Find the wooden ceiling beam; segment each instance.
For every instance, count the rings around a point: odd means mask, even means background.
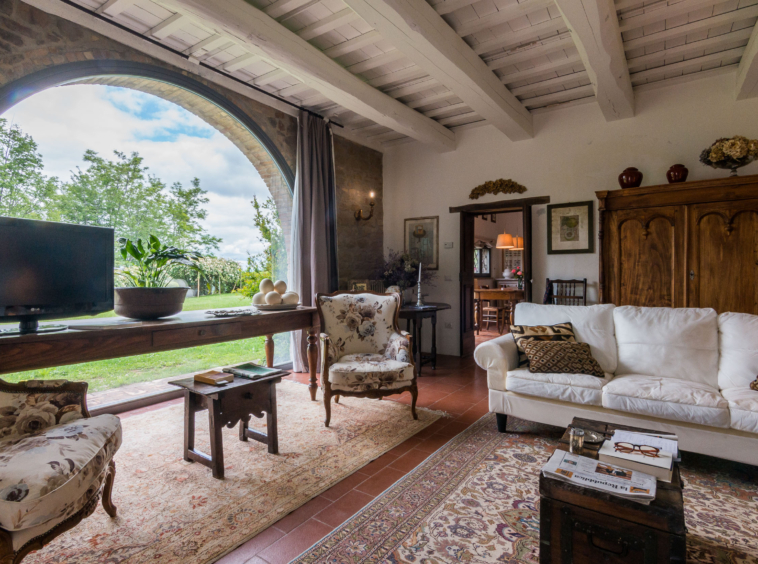
[[[572,73],[560,76],[542,81],[511,89],[512,93],[517,96],[522,96],[544,88],[548,88],[562,85],[578,80],[588,79],[588,75],[587,71],[581,71],[576,73]]]
[[[480,18],[454,27],[455,31],[462,37],[483,31],[524,16],[537,11],[545,9],[553,5],[553,0],[525,0],[519,3],[515,2],[504,7],[498,11]]]
[[[446,91],[448,92],[439,93],[428,96],[421,99],[415,100],[407,103],[408,106],[412,108],[417,108],[458,97],[455,93],[451,91]]]
[[[248,53],[224,63],[221,67],[222,70],[230,73],[249,66],[256,62],[261,60],[260,56]]]
[[[531,60],[536,58],[560,51],[573,48],[575,46],[573,38],[568,35],[561,39],[540,44],[533,47],[521,49],[505,56],[487,61],[488,67],[492,70],[503,68]]]
[[[459,9],[470,5],[475,3],[480,0],[446,0],[434,5],[433,7],[438,14],[442,15],[450,13]]]
[[[325,18],[307,26],[297,32],[298,36],[307,41],[324,34],[337,28],[350,23],[358,19],[358,15],[352,10],[348,8],[336,12]]]
[[[164,39],[168,37],[187,23],[187,21],[182,14],[177,13],[158,24],[145,33],[157,39]]]
[[[480,43],[473,47],[474,52],[480,55],[499,50],[508,50],[530,42],[539,40],[539,36],[547,36],[566,29],[567,25],[562,18],[557,17],[532,26],[524,28],[514,32],[505,34]]]
[[[741,57],[745,52],[745,46],[733,49],[719,52],[699,57],[689,59],[679,62],[635,73],[631,75],[632,80],[637,81],[643,81],[652,78],[686,69],[694,66],[706,64],[736,57]]]
[[[531,115],[521,104],[500,82],[497,77],[486,65],[426,1],[406,0],[346,0],[347,4],[386,39],[432,77],[454,92],[478,114],[514,141],[530,138],[534,135]]]
[[[649,9],[646,7],[644,12],[635,16],[622,17],[619,21],[619,28],[621,32],[625,32],[654,23],[664,21],[670,18],[677,17],[702,8],[712,6],[717,2],[714,0],[683,0],[675,4],[658,6]]]
[[[95,10],[95,13],[109,15],[107,16],[115,17],[135,4],[137,0],[108,0]]]
[[[204,49],[210,50],[211,47],[216,44],[226,40],[225,36],[218,34],[212,34],[207,38],[193,45],[185,50],[183,54],[194,56]]]
[[[573,100],[593,96],[594,92],[592,85],[588,85],[561,91],[541,96],[526,99],[523,102],[527,107],[532,108],[541,107],[558,103],[562,103]]]
[[[634,95],[613,0],[556,0],[556,4],[570,30],[580,56],[590,79],[598,103],[606,121],[611,121],[634,117]]]
[[[331,58],[336,58],[370,45],[377,43],[382,39],[381,35],[376,31],[372,31],[335,45],[324,50],[324,53]]]
[[[372,69],[395,61],[404,58],[404,54],[396,49],[390,51],[383,54],[346,67],[348,71],[354,74],[360,74]]]
[[[536,78],[542,75],[554,72],[560,72],[564,70],[571,70],[579,63],[581,63],[581,58],[577,53],[564,59],[546,64],[533,67],[526,70],[508,74],[501,77],[502,82],[507,85],[513,84],[519,82]]]
[[[227,35],[252,52],[271,62],[284,71],[299,79],[330,100],[387,127],[432,146],[441,151],[455,150],[455,134],[433,120],[410,108],[366,83],[345,69],[314,46],[264,13],[242,0],[163,0],[164,4],[199,21],[215,32]]]
[[[740,62],[737,73],[736,98],[739,100],[758,96],[758,23],[753,29],[750,39]]]

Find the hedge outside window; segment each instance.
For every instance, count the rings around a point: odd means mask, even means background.
[[[487,277],[491,275],[491,249],[486,247],[482,248],[474,248],[474,272],[475,276]]]

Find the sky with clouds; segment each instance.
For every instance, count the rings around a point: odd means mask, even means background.
[[[67,179],[77,166],[84,166],[82,157],[87,148],[112,159],[114,149],[125,153],[138,152],[144,159],[144,165],[168,186],[177,181],[188,187],[193,177],[198,177],[210,200],[207,206],[208,216],[203,224],[210,233],[223,239],[218,256],[245,262],[248,252],[254,254],[262,250],[252,219],[253,212],[250,202],[254,195],[265,199],[270,195],[264,182],[251,163],[227,138],[193,114],[174,104],[151,95],[127,89],[94,85],[72,85],[54,88],[38,93],[7,111],[3,116],[34,138],[43,157],[46,175]]]

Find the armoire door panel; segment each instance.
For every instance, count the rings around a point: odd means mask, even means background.
[[[613,278],[616,284],[613,294],[616,305],[631,305],[651,307],[676,307],[681,305],[683,288],[676,283],[680,278],[683,265],[683,258],[681,252],[683,236],[682,211],[679,207],[665,207],[646,210],[643,214],[638,210],[621,210],[615,213],[615,236],[616,250],[614,259]]]
[[[696,205],[690,206],[689,216],[688,269],[688,306],[693,307],[710,307],[721,313],[727,311],[758,314],[758,199],[746,201]]]

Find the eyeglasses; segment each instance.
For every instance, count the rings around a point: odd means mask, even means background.
[[[659,458],[660,449],[652,446],[644,445],[639,445],[623,442],[614,443],[614,449],[618,452],[629,454],[635,454],[635,451],[639,451],[642,456]]]

